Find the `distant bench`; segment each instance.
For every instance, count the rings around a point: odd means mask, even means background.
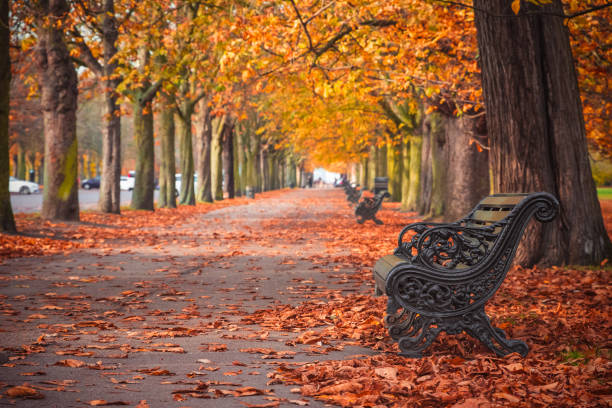
[[[384,291],[388,297],[386,324],[391,337],[397,341],[402,355],[412,357],[421,357],[423,352],[442,331],[452,334],[458,334],[464,331],[480,341],[501,357],[514,351],[524,356],[528,353],[528,347],[524,342],[507,338],[503,330],[492,325],[484,309],[486,301],[493,296],[504,280],[526,226],[533,215],[540,222],[550,222],[556,217],[559,207],[557,199],[549,193],[534,193],[530,194],[497,194],[486,197],[464,218],[454,223],[444,224],[421,222],[406,226],[399,234],[398,246],[393,255],[388,255],[380,259],[374,267],[375,295],[382,295]]]

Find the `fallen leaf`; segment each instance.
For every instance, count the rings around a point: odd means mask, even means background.
[[[9,388],[6,392],[7,395],[12,398],[36,399],[41,399],[45,397],[33,388],[26,385],[22,385],[20,386],[16,386]]]

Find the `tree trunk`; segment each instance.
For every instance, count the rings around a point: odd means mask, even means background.
[[[228,198],[234,198],[234,189],[235,187],[234,178],[234,122],[229,116],[224,125],[222,132],[222,139],[223,145],[222,152],[223,168],[224,190]]]
[[[438,218],[443,216],[445,210],[447,170],[448,162],[448,150],[443,117],[437,113],[426,116],[423,124],[425,133],[428,133],[430,144],[431,176],[431,192],[429,206],[429,210],[427,214],[427,218]]]
[[[213,196],[214,200],[223,200],[222,177],[222,145],[223,131],[227,117],[225,115],[213,118],[211,152],[211,183]]]
[[[45,176],[42,211],[41,215],[44,219],[61,220],[79,220],[78,189],[78,148],[76,134],[76,114],[78,94],[78,84],[76,72],[66,45],[62,29],[69,7],[65,0],[51,0],[42,7],[38,21],[39,33],[39,41],[37,49],[37,64],[41,94],[41,106],[43,111],[45,135]]]
[[[136,171],[134,187],[131,203],[131,208],[143,210],[154,210],[154,146],[153,115],[151,103],[142,104],[140,96],[133,105],[134,133],[137,151]]]
[[[420,173],[421,177],[420,182],[420,192],[417,210],[418,213],[424,215],[429,213],[431,201],[432,187],[432,171],[431,148],[431,133],[429,125],[429,116],[425,114],[422,126],[423,129],[422,134],[421,165],[421,169]]]
[[[464,216],[483,198],[489,194],[489,172],[488,153],[485,149],[479,152],[475,143],[470,143],[470,139],[476,139],[475,130],[475,120],[464,116],[446,118],[446,139],[453,142],[448,144],[448,153],[449,169],[453,170],[448,172],[446,185],[447,191],[447,205],[445,209],[445,219],[452,221],[458,220]]]
[[[234,188],[235,196],[242,196],[244,186],[242,183],[243,179],[242,177],[242,173],[244,169],[242,166],[242,161],[244,154],[243,148],[242,148],[240,136],[238,134],[238,128],[236,124],[234,127],[233,148],[234,178],[235,186]]]
[[[368,183],[369,189],[373,191],[374,187],[374,181],[375,177],[380,176],[377,173],[377,149],[375,145],[370,147],[368,159]]]
[[[120,111],[117,101],[118,97],[116,90],[121,81],[116,74],[118,66],[115,56],[117,52],[116,44],[118,36],[117,22],[115,17],[114,0],[105,0],[101,26],[102,30],[103,56],[104,63],[101,81],[104,89],[104,123],[102,131],[102,171],[99,200],[98,204],[101,212],[120,213],[120,186],[121,164],[121,120]]]
[[[192,129],[192,117],[194,110],[194,105],[190,102],[185,102],[181,104],[180,112],[178,113],[179,121],[179,133],[181,176],[181,188],[179,194],[179,204],[184,205],[195,205],[194,180],[194,163],[193,152]]]
[[[98,204],[100,211],[108,213],[120,213],[120,187],[121,165],[121,118],[119,114],[120,110],[117,101],[117,96],[114,91],[109,91],[104,93],[104,117],[105,122],[102,129],[102,169],[100,189],[100,194]],[[110,79],[105,86],[114,90],[118,86],[119,80]]]
[[[11,69],[9,47],[10,32],[9,29],[9,0],[0,0],[0,231],[15,233],[16,229],[10,198],[8,187],[10,172],[9,139],[10,86],[11,76]]]
[[[160,115],[160,125],[161,151],[159,181],[159,192],[158,207],[163,208],[176,208],[176,186],[175,139],[175,125],[174,118],[175,112],[172,106],[173,101],[171,96],[165,93],[161,93],[163,97],[162,108]]]
[[[603,259],[612,257],[612,247],[604,226],[588,159],[583,114],[567,29],[562,18],[550,14],[563,12],[560,0],[555,0],[549,5],[537,7],[524,2],[519,16],[514,16],[507,0],[474,0],[475,14],[479,52],[481,57],[483,90],[487,114],[487,124],[491,142],[490,152],[496,192],[511,192],[547,191],[558,197],[561,204],[560,215],[550,224],[532,223],[525,232],[523,242],[516,255],[516,261],[522,265],[543,264],[598,264]]]
[[[198,138],[199,148],[197,149],[199,156],[197,162],[197,167],[198,181],[196,195],[196,202],[213,202],[211,183],[211,150],[212,128],[212,119],[209,108],[206,101],[203,101],[200,113],[202,116],[200,134]]]
[[[387,150],[387,173],[389,177],[388,186],[391,200],[398,203],[402,198],[401,191],[402,173],[401,144],[388,137]]]
[[[388,177],[387,168],[387,145],[382,146],[377,148],[377,156],[376,154],[377,161],[376,165],[377,167],[376,173],[376,177]]]
[[[406,210],[413,211],[417,210],[421,188],[420,186],[421,176],[421,167],[422,147],[423,139],[422,135],[416,133],[419,131],[415,129],[415,133],[409,139],[409,152],[410,156],[409,163],[410,167],[409,174],[410,181],[409,182],[408,197],[406,201]]]
[[[362,189],[368,189],[368,161],[367,157],[363,157],[360,162],[360,177],[359,182],[361,186]]]
[[[403,134],[402,147],[402,153],[401,157],[402,163],[402,172],[401,191],[402,189],[401,198],[401,202],[400,211],[409,211],[410,209],[409,201],[410,183],[410,142],[409,136]]]
[[[24,148],[20,145],[18,151],[17,172],[17,178],[21,180],[27,180],[26,171],[26,156]]]

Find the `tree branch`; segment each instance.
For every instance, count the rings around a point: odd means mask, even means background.
[[[103,67],[99,62],[94,56],[91,50],[78,30],[76,28],[70,31],[74,36],[76,40],[75,43],[78,48],[81,52],[81,61],[98,76],[103,75]]]
[[[306,35],[308,40],[309,45],[309,49],[314,50],[312,40],[307,28],[307,26],[302,17],[294,1],[295,0],[289,0],[293,7]]]
[[[138,100],[139,104],[143,105],[151,101],[154,97],[157,92],[161,87],[163,83],[162,79],[158,81],[149,87],[142,95]]]

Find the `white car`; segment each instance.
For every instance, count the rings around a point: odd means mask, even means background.
[[[182,173],[175,174],[175,194],[177,197],[180,193],[181,186],[182,182],[182,175]],[[198,178],[198,176],[196,172],[194,175],[194,190],[197,190]]]
[[[11,176],[9,179],[9,192],[13,193],[26,194],[39,193],[39,185],[35,183],[23,180],[19,180]]]
[[[132,191],[134,188],[135,177],[121,176],[120,177],[120,190],[123,190]]]

